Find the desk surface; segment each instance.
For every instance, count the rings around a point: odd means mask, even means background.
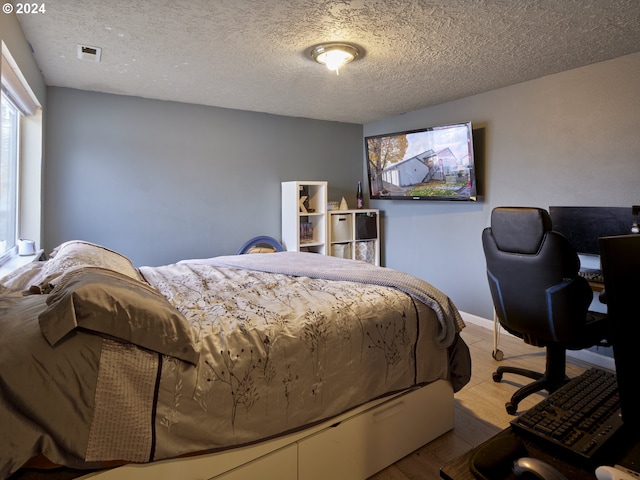
[[[448,480],[477,480],[469,468],[469,462],[474,453],[478,450],[497,439],[511,438],[514,442],[521,441],[525,446],[529,456],[543,460],[554,467],[569,479],[574,480],[595,480],[594,467],[582,466],[562,460],[551,451],[540,447],[538,443],[518,434],[509,427],[477,447],[455,459],[441,468],[440,473],[441,478]],[[619,462],[637,471],[640,457],[640,442],[637,437],[632,441],[622,437],[610,451],[615,452],[610,455],[616,459],[612,461],[602,463],[612,465]],[[515,479],[516,477],[512,475],[507,479]],[[623,448],[624,444],[628,447]]]

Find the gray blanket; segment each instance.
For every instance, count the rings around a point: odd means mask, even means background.
[[[395,288],[411,296],[434,310],[441,326],[437,336],[438,346],[448,347],[453,343],[455,334],[464,328],[464,322],[455,306],[448,296],[427,282],[409,274],[389,268],[381,268],[365,262],[322,256],[313,253],[291,252],[280,252],[276,254],[256,254],[237,256],[223,256],[206,259],[183,260],[179,263],[197,263],[247,269],[289,275],[340,281],[349,281]]]

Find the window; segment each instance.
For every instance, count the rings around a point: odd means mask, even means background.
[[[17,239],[22,235],[36,239],[40,237],[41,194],[42,122],[42,111],[36,97],[4,42],[0,42],[2,47],[2,54],[0,68],[0,251],[0,273],[6,262],[17,257]]]
[[[1,111],[0,152],[0,264],[15,252],[17,236],[17,197],[19,154],[18,150],[19,140],[20,111],[3,90],[0,102]]]

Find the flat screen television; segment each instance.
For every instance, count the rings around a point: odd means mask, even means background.
[[[422,129],[367,137],[365,139],[370,197],[374,199],[475,201],[477,198],[471,121]]]

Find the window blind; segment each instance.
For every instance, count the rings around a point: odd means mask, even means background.
[[[25,86],[23,82],[19,77],[17,73],[3,54],[2,56],[1,71],[1,81],[2,87],[5,92],[22,112],[24,115],[32,115],[36,113],[38,106]]]

